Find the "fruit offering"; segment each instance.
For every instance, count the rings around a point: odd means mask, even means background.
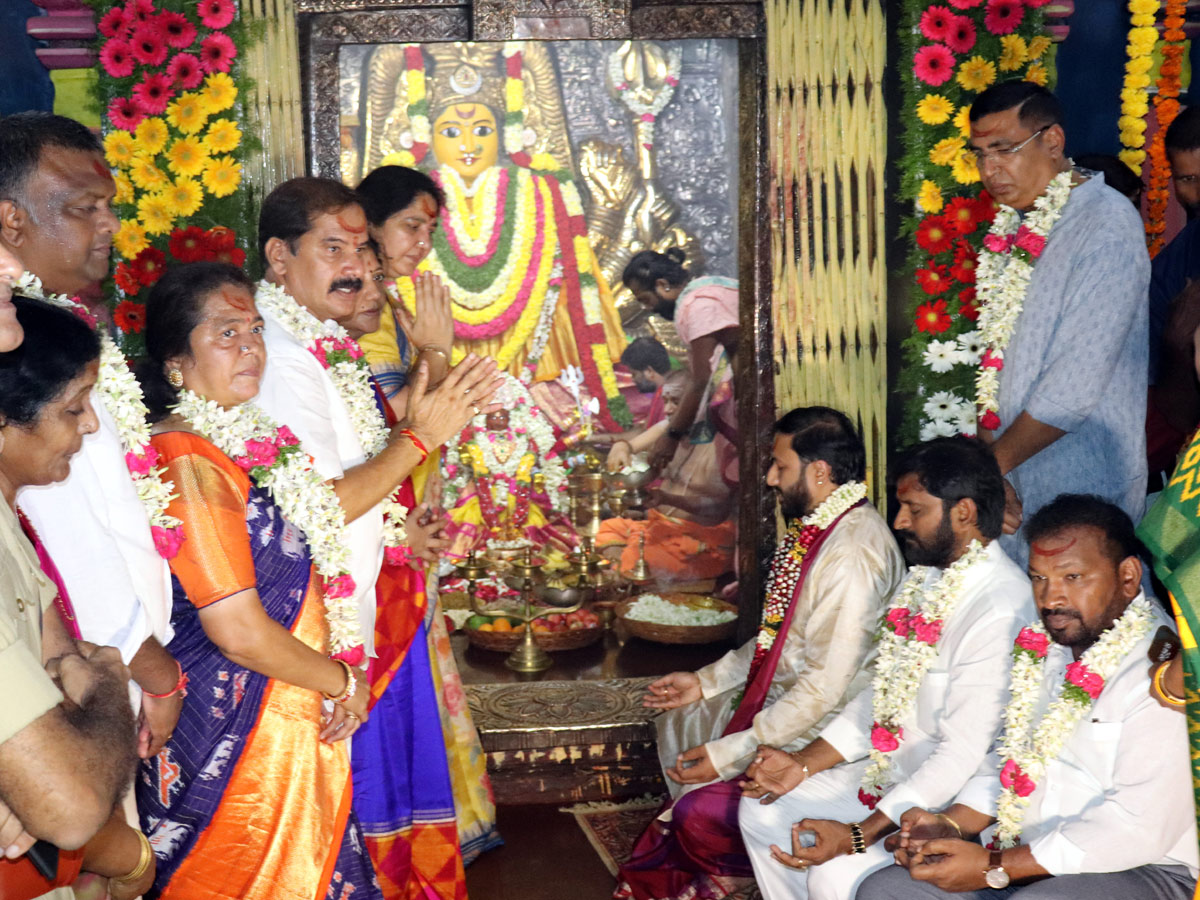
[[[600,620],[596,613],[585,609],[581,609],[570,613],[558,613],[536,618],[532,621],[533,632],[555,632],[595,628],[600,627]]]

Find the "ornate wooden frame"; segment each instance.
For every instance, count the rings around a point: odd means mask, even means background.
[[[527,28],[539,21],[552,33],[572,32],[563,39],[673,39],[715,37],[739,39],[739,128],[742,139],[739,187],[739,267],[743,332],[735,364],[739,432],[746,437],[739,448],[742,498],[739,514],[739,572],[743,597],[763,597],[763,574],[775,544],[775,502],[764,486],[771,450],[775,405],[768,191],[771,187],[767,163],[765,26],[761,0],[677,2],[670,0],[477,0],[473,3],[450,0],[295,0],[299,27],[308,170],[316,174],[339,178],[338,50],[343,44],[451,40],[501,40],[529,36]],[[759,602],[742,605],[738,636],[747,639],[759,626]]]

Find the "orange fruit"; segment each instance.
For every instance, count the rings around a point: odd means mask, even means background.
[[[491,630],[498,633],[501,632],[511,632],[513,629],[511,624],[507,619],[501,618],[497,618],[493,624]]]
[[[494,631],[492,623],[486,623],[481,625],[477,629],[477,631],[482,632],[490,632]]]

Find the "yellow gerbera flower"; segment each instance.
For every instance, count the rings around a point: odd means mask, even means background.
[[[135,193],[133,184],[126,172],[120,171],[114,177],[116,185],[116,191],[113,202],[118,205],[131,203],[134,199]]]
[[[1016,34],[1001,36],[1001,54],[999,62],[999,70],[1005,72],[1018,70],[1028,59],[1028,47],[1023,37]]]
[[[183,137],[174,141],[167,150],[168,168],[177,175],[192,177],[200,175],[203,171],[210,157],[207,150],[200,139],[193,137]]]
[[[222,72],[214,72],[207,75],[201,90],[208,105],[211,113],[215,114],[231,107],[236,99],[238,94],[236,86],[231,76]]]
[[[944,205],[942,193],[937,184],[929,180],[924,180],[918,193],[917,202],[922,211],[926,213],[936,213],[941,211]]]
[[[103,143],[105,157],[110,166],[125,168],[132,164],[136,148],[134,137],[128,131],[120,130],[114,130],[105,136]]]
[[[157,166],[155,156],[138,152],[129,171],[132,182],[138,188],[144,190],[155,190],[166,184],[168,179],[165,173]]]
[[[135,133],[140,151],[151,156],[156,155],[162,151],[166,144],[169,134],[166,124],[161,117],[148,117],[140,122],[137,127]]]
[[[956,157],[951,168],[951,174],[959,184],[973,184],[980,180],[976,159],[972,153],[961,153]]]
[[[996,67],[994,63],[982,56],[976,55],[967,60],[960,66],[955,78],[963,89],[980,93],[996,81]]]
[[[939,94],[928,93],[917,103],[916,113],[921,122],[927,125],[939,125],[948,121],[954,110],[954,104],[945,97]]]
[[[947,166],[952,165],[955,159],[962,154],[965,147],[964,141],[958,137],[952,137],[939,140],[929,152],[930,161],[936,165]]]
[[[132,259],[150,244],[144,227],[135,218],[127,220],[121,220],[120,227],[113,239],[114,246],[119,254],[126,259]]]
[[[199,181],[192,178],[178,178],[164,190],[163,194],[178,218],[193,215],[201,206],[203,202],[203,190]]]
[[[959,130],[960,134],[965,138],[969,138],[970,134],[970,123],[969,119],[970,105],[963,105],[955,115],[953,123]]]
[[[242,133],[233,120],[226,118],[220,118],[210,123],[204,142],[207,149],[213,154],[231,152],[240,144]]]
[[[204,171],[202,178],[204,186],[214,197],[222,197],[230,195],[240,186],[241,178],[241,166],[233,157],[229,156],[211,158]]]
[[[1040,35],[1029,41],[1027,53],[1027,59],[1032,61],[1040,58],[1051,47],[1051,39],[1044,35]]]
[[[195,134],[205,125],[208,115],[208,106],[199,94],[194,92],[186,92],[180,96],[167,107],[167,118],[171,125],[186,134]]]
[[[143,195],[137,202],[138,216],[147,233],[151,235],[160,235],[168,233],[172,230],[176,218],[173,214],[169,203],[161,193],[155,192],[150,192]]]
[[[1025,81],[1031,82],[1041,86],[1045,86],[1049,79],[1049,74],[1045,65],[1039,62],[1035,62],[1029,66],[1024,77]],[[1149,82],[1149,78],[1145,76],[1142,77],[1146,77],[1147,84]]]

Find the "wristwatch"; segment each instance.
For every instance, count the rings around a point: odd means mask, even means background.
[[[1008,887],[1010,883],[1010,875],[1002,866],[1002,850],[997,849],[990,852],[989,866],[985,871],[985,881],[988,887],[994,889],[1003,889]]]

